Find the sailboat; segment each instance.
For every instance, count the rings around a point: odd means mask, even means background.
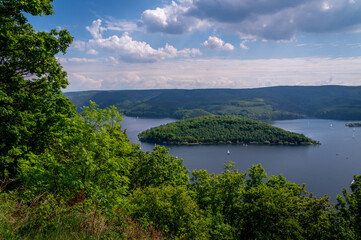
[[[227,151],[227,155],[230,155],[230,151],[228,149]]]

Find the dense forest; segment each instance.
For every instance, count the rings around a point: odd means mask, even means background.
[[[66,75],[55,55],[66,52],[73,39],[66,30],[46,32],[36,31],[27,21],[25,14],[40,16],[53,14],[52,0],[1,0],[0,5],[0,148],[0,239],[218,239],[361,239],[361,176],[354,176],[350,192],[343,190],[343,196],[338,196],[336,205],[330,203],[327,196],[319,198],[308,193],[303,186],[289,182],[282,176],[269,176],[259,164],[241,172],[236,169],[233,163],[227,163],[222,174],[211,174],[204,170],[189,172],[181,160],[168,154],[168,150],[157,145],[152,152],[141,152],[139,145],[131,143],[121,125],[123,117],[116,107],[100,108],[92,101],[78,113],[75,107],[61,92],[68,84]]]
[[[140,141],[147,142],[167,144],[281,144],[304,145],[317,143],[317,142],[300,134],[294,133],[278,128],[274,127],[269,124],[262,122],[234,116],[208,116],[182,120],[146,130],[138,135]]]
[[[189,118],[213,114],[216,115],[236,115],[259,120],[273,120],[292,119],[308,117],[313,118],[348,120],[361,120],[361,87],[337,86],[284,86],[282,87],[274,87],[250,89],[206,89],[184,90],[132,90],[98,91],[71,92],[65,93],[78,108],[88,104],[89,100],[95,101],[102,107],[115,106],[127,116],[133,116],[158,118],[169,117],[178,119]]]

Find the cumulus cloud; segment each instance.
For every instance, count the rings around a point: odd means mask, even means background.
[[[167,44],[162,48],[155,49],[145,42],[133,40],[127,32],[119,37],[115,35],[108,38],[93,39],[89,41],[89,45],[95,48],[104,50],[110,53],[114,54],[123,60],[127,61],[144,62],[152,62],[165,59],[179,57],[177,56],[186,57],[200,55],[200,51],[196,49],[188,49],[178,50],[174,47],[168,44]]]
[[[99,53],[99,52],[93,49],[89,49],[86,53],[90,55],[98,55]]]
[[[101,34],[104,29],[104,28],[101,27],[101,23],[103,22],[99,19],[94,21],[93,21],[91,26],[87,26],[86,29],[87,30],[88,30],[95,40],[96,39],[100,39],[102,38],[102,34]]]
[[[209,26],[226,29],[245,36],[253,36],[254,38],[270,40],[289,40],[293,38],[297,32],[309,32],[313,33],[343,31],[352,31],[359,30],[361,25],[361,1],[351,0],[291,0],[287,1],[281,0],[221,0],[178,0],[178,1],[164,7],[153,10],[147,10],[143,12],[140,22],[150,32],[159,32],[179,34],[190,31],[194,29],[198,29],[202,26]]]
[[[234,46],[229,43],[226,43],[221,39],[217,37],[213,36],[209,36],[208,40],[204,41],[202,45],[207,48],[212,49],[218,49],[223,50],[230,51],[234,50]]]
[[[174,0],[170,5],[168,5],[163,8],[157,8],[153,10],[149,9],[142,13],[141,19],[138,23],[138,27],[143,27],[149,32],[162,32],[170,34],[182,34],[196,28],[201,28],[205,26],[206,22],[196,17],[192,17],[187,14],[192,4],[192,1],[188,1],[180,0],[178,5]]]
[[[164,47],[156,49],[152,48],[149,44],[143,41],[137,41],[132,38],[128,32],[123,33],[121,36],[113,35],[104,39],[102,33],[106,30],[101,26],[102,22],[100,19],[92,22],[92,25],[86,28],[94,38],[85,43],[78,41],[74,47],[80,50],[83,49],[88,48],[87,54],[95,55],[98,54],[98,49],[109,53],[124,61],[135,62],[153,62],[170,58],[185,57],[192,57],[201,55],[200,50],[194,48],[190,49],[188,48],[179,50],[167,43]]]

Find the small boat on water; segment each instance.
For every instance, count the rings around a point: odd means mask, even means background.
[[[227,154],[228,155],[230,155],[230,151],[228,149]]]

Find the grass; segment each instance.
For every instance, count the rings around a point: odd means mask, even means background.
[[[135,221],[124,211],[116,211],[112,213],[106,213],[105,209],[102,211],[91,204],[80,203],[71,207],[63,205],[58,201],[53,201],[52,197],[42,199],[38,199],[34,202],[25,203],[12,195],[0,193],[0,240],[49,240],[53,239],[60,240],[81,240],[85,239],[89,240],[98,239],[162,239],[162,234],[151,227],[144,229],[141,224]]]

